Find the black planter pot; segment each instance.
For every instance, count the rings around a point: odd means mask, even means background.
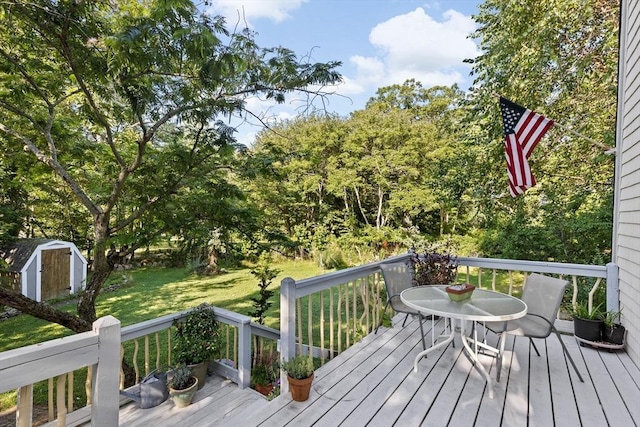
[[[601,320],[594,320],[588,319],[574,318],[574,335],[587,341],[591,341],[596,342],[602,340],[602,330],[605,323]]]
[[[619,324],[615,324],[611,327],[604,325],[603,336],[606,341],[611,343],[620,345],[624,343],[625,327]]]

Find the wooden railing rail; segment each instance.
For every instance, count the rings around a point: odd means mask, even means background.
[[[64,391],[67,373],[87,366],[93,373],[94,380],[92,391],[94,403],[73,416],[92,420],[95,425],[117,425],[118,421],[119,398],[118,385],[120,334],[120,322],[111,316],[106,316],[94,322],[92,331],[0,353],[0,392],[18,389],[19,398],[15,425],[19,427],[32,425],[33,407],[33,383],[57,377],[58,396],[57,407],[57,425],[66,425],[71,417],[67,412],[64,396]]]
[[[225,347],[221,351],[221,360],[212,361],[213,371],[235,382],[242,388],[250,387],[251,356],[251,336],[257,336],[275,340],[281,338],[278,330],[251,322],[251,317],[217,307],[212,307],[216,318],[221,324],[221,334]],[[164,366],[171,366],[171,328],[175,321],[186,317],[190,310],[186,310],[122,328],[122,342],[136,341],[141,338],[145,338],[144,355],[144,376],[137,364],[137,353],[133,358],[138,381],[152,370],[163,366],[163,362],[159,355],[160,349],[158,333],[166,331],[167,335],[167,355],[164,361]],[[149,337],[153,337],[156,344],[156,354],[152,356],[149,344]],[[155,366],[150,360],[155,356]]]
[[[121,400],[118,389],[122,387],[121,374],[122,344],[135,342],[135,352],[143,351],[144,368],[137,364],[138,354],[133,360],[139,381],[146,374],[162,365],[159,334],[167,332],[167,356],[165,367],[170,365],[170,333],[174,321],[187,316],[188,310],[121,328],[119,321],[111,316],[100,319],[94,323],[94,331],[83,333],[0,353],[0,393],[18,389],[18,406],[16,426],[31,426],[33,410],[33,385],[38,382],[49,380],[49,421],[55,420],[52,425],[76,425],[90,421],[97,425],[117,425],[118,411]],[[259,337],[276,342],[281,338],[278,330],[251,322],[250,317],[217,307],[211,307],[222,328],[233,329],[227,342],[229,350],[223,349],[222,360],[211,362],[213,371],[235,382],[242,388],[249,388],[252,357],[252,337]],[[88,378],[87,403],[85,407],[73,410],[73,372],[88,367]],[[144,339],[143,350],[138,341]]]

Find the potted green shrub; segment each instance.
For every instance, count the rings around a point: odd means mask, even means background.
[[[604,313],[601,309],[602,304],[597,305],[591,310],[589,310],[587,303],[579,303],[572,309],[572,314],[574,325],[574,335],[586,341],[597,342],[602,340],[602,331],[604,324]]]
[[[313,358],[309,355],[296,355],[290,360],[283,362],[282,369],[287,373],[287,377],[293,401],[304,401],[308,399],[311,386],[314,376],[314,371]]]
[[[184,365],[178,366],[169,373],[168,380],[169,394],[177,407],[182,408],[191,404],[194,396],[198,389],[198,379],[193,374],[191,369]]]
[[[616,321],[620,318],[620,311],[607,311],[604,315],[604,323],[603,336],[604,340],[610,343],[618,345],[622,345],[624,342],[626,328]]]
[[[189,312],[184,319],[174,321],[175,328],[173,335],[173,357],[174,363],[190,366],[199,381],[199,388],[203,387],[206,379],[208,364],[214,357],[219,348],[219,327],[212,308],[209,304],[203,303],[198,306]]]
[[[261,364],[259,364],[252,368],[251,375],[251,380],[252,386],[255,390],[259,392],[265,396],[268,396],[272,392],[273,388],[273,383],[276,379],[277,374],[273,366]]]

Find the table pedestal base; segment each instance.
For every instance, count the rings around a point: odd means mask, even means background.
[[[474,327],[474,338],[468,337],[465,332],[465,325],[466,321],[458,319],[450,319],[455,322],[449,334],[440,335],[437,339],[444,338],[444,340],[421,352],[416,357],[414,363],[414,372],[418,372],[418,364],[420,360],[431,352],[446,346],[453,341],[456,334],[460,336],[463,346],[463,351],[470,357],[475,368],[483,375],[487,382],[489,398],[494,398],[493,389],[493,381],[488,373],[479,361],[477,356],[479,347],[489,351],[493,352],[498,356],[501,354],[499,350],[486,344],[477,340],[476,332]],[[470,342],[473,346],[473,350],[470,344]]]

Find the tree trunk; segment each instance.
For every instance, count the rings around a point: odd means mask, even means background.
[[[77,307],[78,317],[92,324],[96,319],[95,303],[103,285],[105,283],[114,267],[107,255],[107,242],[109,235],[109,214],[101,213],[94,216],[94,239],[95,243],[93,252],[94,260],[92,265],[93,271],[91,278],[86,287],[85,292],[81,294],[78,300]]]

